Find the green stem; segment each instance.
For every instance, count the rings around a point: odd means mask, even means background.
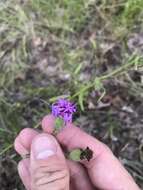
[[[96,83],[96,79],[100,80],[98,81],[103,81],[107,79],[111,78],[116,75],[118,76],[119,75],[123,72],[122,71],[126,70],[129,66],[131,66],[135,64],[134,61],[133,62],[131,58],[130,61],[126,64],[122,66],[121,67],[116,69],[109,73],[100,77],[96,77],[94,81],[95,82],[93,82],[82,88],[82,90],[83,92],[90,89],[90,88],[94,87]],[[72,99],[78,96],[81,92],[80,90],[79,92],[78,92],[72,96]]]
[[[0,156],[1,156],[11,149],[13,146],[13,144],[10,144],[9,146],[4,149],[0,152]]]
[[[5,148],[0,152],[0,156],[1,156],[11,149],[12,147],[13,149],[13,144],[10,144],[9,146]],[[41,122],[40,122],[34,126],[34,129],[36,129],[40,126]]]
[[[41,123],[41,122],[38,123],[32,128],[36,129],[40,127]]]

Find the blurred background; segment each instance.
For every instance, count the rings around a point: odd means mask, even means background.
[[[20,158],[15,152],[13,148],[13,143],[14,139],[21,129],[27,127],[36,128],[44,115],[50,113],[50,104],[60,97],[68,98],[77,104],[78,112],[75,116],[75,123],[90,134],[107,144],[121,161],[132,175],[138,184],[143,188],[143,0],[0,0],[0,184],[1,190],[24,190],[17,173],[17,163]]]

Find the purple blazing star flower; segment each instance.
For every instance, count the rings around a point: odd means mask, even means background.
[[[70,101],[63,99],[59,99],[57,102],[52,105],[52,112],[53,116],[62,118],[65,122],[65,123],[70,122],[72,122],[72,117],[74,112],[75,114],[76,110],[76,106],[72,103]]]

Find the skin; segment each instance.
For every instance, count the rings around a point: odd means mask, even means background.
[[[15,149],[21,156],[30,153],[30,158],[24,159],[19,163],[18,168],[19,174],[27,190],[70,190],[84,190],[82,189],[91,190],[95,189],[108,190],[140,190],[129,173],[125,169],[119,161],[113,154],[109,148],[104,144],[96,139],[90,136],[72,124],[67,124],[68,126],[63,129],[56,137],[56,138],[51,135],[54,129],[54,117],[50,115],[43,118],[41,125],[43,132],[41,133],[29,128],[22,130],[15,140]],[[65,149],[69,151],[76,148],[82,148],[84,149],[88,146],[94,152],[93,157],[90,161],[84,161],[77,163],[72,161],[66,160],[61,148],[61,145]],[[55,154],[43,159],[36,159],[35,153],[33,153],[36,147],[42,147],[41,143],[45,142],[41,140],[43,137],[49,141],[56,149]]]

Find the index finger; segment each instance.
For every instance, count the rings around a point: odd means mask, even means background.
[[[61,144],[65,146],[69,151],[76,148],[80,148],[84,149],[88,147],[93,151],[93,155],[92,159],[88,162],[89,161],[82,161],[82,162],[87,169],[91,180],[93,184],[97,187],[101,189],[108,189],[113,190],[122,189],[139,190],[139,189],[134,181],[130,175],[125,169],[119,161],[113,154],[109,148],[104,144],[93,137],[84,132],[79,128],[78,128],[72,124],[68,124],[65,128],[58,133],[57,138],[60,143]],[[54,130],[54,117],[52,116],[47,116],[43,119],[42,124],[42,126],[44,131],[50,133]],[[48,126],[48,121],[49,119],[53,121],[53,126]]]
[[[70,151],[73,149],[78,148],[86,149],[88,146],[93,152],[93,159],[97,158],[100,154],[106,151],[110,151],[108,147],[104,144],[95,138],[91,136],[84,132],[79,128],[70,123],[69,122],[65,128],[64,126],[64,130],[62,130],[58,133],[56,137],[57,137],[58,141]],[[49,116],[45,116],[42,121],[42,127],[45,132],[51,133],[54,131],[54,117],[51,115],[47,115]],[[53,125],[48,125],[49,121],[53,124]],[[90,163],[89,161],[87,167],[90,167]],[[86,162],[83,163],[86,165]]]

